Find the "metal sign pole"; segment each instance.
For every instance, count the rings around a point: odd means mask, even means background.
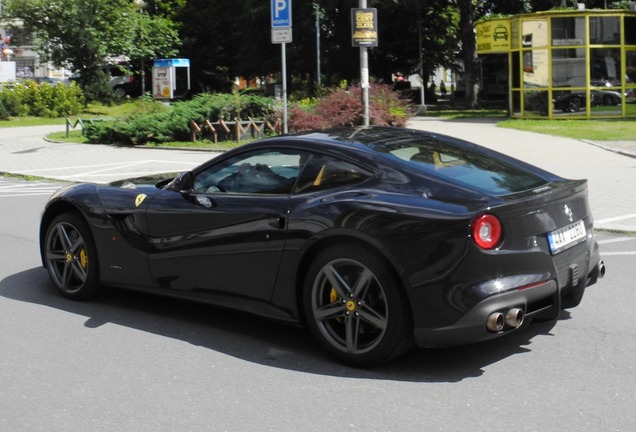
[[[286,59],[286,43],[281,43],[282,72],[282,85],[283,107],[283,134],[288,134],[288,119],[287,96],[287,82]]]
[[[368,52],[366,46],[360,46],[360,56],[361,78],[361,86],[363,102],[363,122],[364,126],[369,126],[370,121],[369,118],[369,80],[368,57]],[[367,0],[359,0],[359,8],[363,9],[367,8]]]
[[[287,95],[286,45],[286,43],[292,43],[292,21],[291,4],[292,0],[271,0],[271,16],[272,38],[272,43],[281,43],[282,92],[283,104],[283,123],[282,127],[284,135],[288,133],[288,118]]]

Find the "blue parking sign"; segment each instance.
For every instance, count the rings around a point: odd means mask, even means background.
[[[271,28],[279,28],[292,27],[292,23],[291,4],[292,0],[271,0]]]

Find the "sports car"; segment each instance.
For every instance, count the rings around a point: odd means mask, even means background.
[[[568,93],[558,97],[554,102],[554,108],[566,112],[577,112],[585,108],[586,102],[586,95],[584,91]],[[619,92],[607,90],[591,90],[591,106],[614,106],[622,104],[622,98]]]
[[[413,348],[471,343],[509,334],[534,319],[555,320],[563,309],[579,305],[587,286],[595,283],[605,272],[594,233],[586,180],[568,180],[495,151],[447,136],[402,128],[360,127],[269,137],[229,151],[192,170],[166,179],[133,179],[102,185],[85,183],[66,186],[51,196],[42,215],[40,232],[41,258],[58,293],[72,299],[88,299],[112,286],[213,304],[307,327],[315,339],[340,361],[360,367],[384,363]]]

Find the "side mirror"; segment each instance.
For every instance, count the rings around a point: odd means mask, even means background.
[[[194,184],[194,175],[190,172],[185,172],[176,177],[172,182],[171,188],[176,191],[183,193],[192,191]]]

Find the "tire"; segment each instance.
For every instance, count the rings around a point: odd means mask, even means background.
[[[118,86],[113,89],[113,91],[114,93],[117,98],[125,98],[127,95],[126,90],[122,87],[124,86]]]
[[[359,247],[347,246],[324,250],[310,266],[304,286],[303,307],[308,326],[313,335],[327,351],[345,363],[358,367],[374,366],[384,363],[404,353],[413,346],[412,323],[409,310],[402,288],[383,261],[373,254]]]
[[[567,110],[570,112],[576,112],[580,111],[582,104],[582,103],[581,99],[577,97],[572,97],[567,103]]]
[[[63,213],[54,218],[47,229],[45,240],[45,262],[51,280],[56,290],[63,296],[71,299],[82,300],[92,298],[102,290],[99,282],[97,253],[94,240],[87,223],[74,213]]]

